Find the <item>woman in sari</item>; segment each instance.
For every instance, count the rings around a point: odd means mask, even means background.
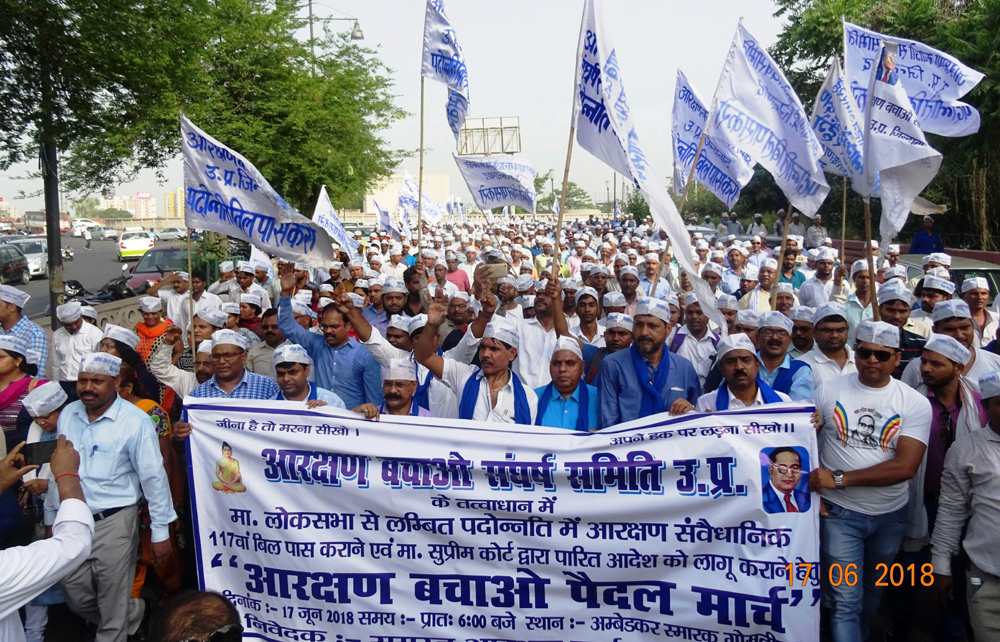
[[[259,337],[260,329],[262,322],[261,316],[262,312],[260,295],[251,293],[246,293],[241,296],[239,307],[240,312],[238,322],[238,327],[243,328],[253,333]]]
[[[216,462],[216,469],[215,473],[218,480],[211,485],[215,490],[230,494],[245,492],[246,488],[242,483],[242,477],[238,461],[232,457],[232,447],[227,443],[223,441],[222,448],[222,453],[223,457]]]
[[[118,394],[125,400],[135,405],[149,415],[156,430],[164,467],[168,480],[175,511],[181,513],[184,486],[176,454],[171,444],[171,424],[169,416],[163,408],[153,400],[137,378],[135,370],[123,360],[121,367]],[[156,573],[166,589],[168,595],[176,592],[182,587],[183,571],[177,540],[176,523],[170,525],[170,540],[172,544],[172,554],[166,563],[154,564],[151,546],[151,521],[147,505],[143,503],[139,514],[141,558],[137,565],[132,597],[139,597],[147,573],[151,570]]]
[[[140,310],[144,321],[135,325],[135,332],[139,338],[139,344],[135,349],[148,369],[149,356],[161,346],[163,332],[172,324],[171,320],[162,318],[162,300],[158,297],[142,297],[140,301]],[[159,383],[155,389],[150,389],[149,392],[155,394],[155,398],[165,408],[169,409],[173,407],[175,396],[173,390]],[[183,344],[175,344],[178,354],[183,348]]]
[[[6,448],[8,452],[27,437],[27,430],[30,424],[18,427],[18,416],[23,406],[23,399],[33,388],[46,381],[33,378],[37,373],[37,366],[28,363],[26,356],[28,352],[28,345],[24,340],[10,335],[0,335],[0,425],[3,429]]]
[[[136,350],[141,340],[136,333],[120,326],[109,324],[104,328],[104,337],[97,347],[97,351],[111,354],[120,358],[135,370],[137,378],[146,391],[157,391],[160,384],[156,378],[150,373],[141,357]]]

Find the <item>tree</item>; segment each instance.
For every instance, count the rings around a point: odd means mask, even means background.
[[[95,218],[108,219],[114,219],[133,218],[133,214],[125,210],[114,208],[107,208],[94,213]]]
[[[534,182],[534,188],[536,195],[536,211],[539,208],[549,212],[554,212],[554,203],[557,195],[551,192],[543,197],[538,197],[545,189],[551,178],[553,170],[550,170],[543,175],[536,175]]]
[[[640,224],[651,216],[648,204],[635,186],[625,185],[624,190],[623,199],[621,204],[621,208],[624,214],[631,214],[636,222]]]
[[[87,196],[73,202],[74,214],[75,218],[93,218],[97,216],[97,210],[100,202],[98,198],[91,196]]]
[[[567,184],[565,203],[565,210],[582,209],[590,209],[595,207],[589,194],[575,183],[570,180]],[[557,194],[561,199],[561,194]]]

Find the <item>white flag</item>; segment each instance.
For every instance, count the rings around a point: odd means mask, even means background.
[[[445,84],[449,89],[449,95],[446,107],[446,115],[457,142],[460,130],[465,121],[469,103],[469,91],[466,65],[462,49],[445,13],[442,0],[427,0],[425,16],[422,68],[421,75]]]
[[[486,156],[460,156],[452,154],[477,206],[483,209],[505,205],[515,205],[531,213],[535,212],[536,193],[534,187],[536,172],[530,161],[519,156],[496,155]]]
[[[416,182],[408,173],[404,171],[404,176],[400,186],[400,191],[395,214],[402,221],[411,221],[415,223],[417,216],[417,212],[418,186]]]
[[[882,212],[880,223],[880,255],[884,256],[888,245],[904,224],[914,200],[936,175],[942,160],[941,154],[929,146],[913,112],[899,78],[895,60],[898,50],[894,43],[884,42],[878,62],[870,76],[865,112],[866,134],[864,162],[865,176],[862,187],[873,184],[877,172],[880,180]]]
[[[614,220],[619,222],[622,218],[621,213],[618,202],[616,201],[614,205]]]
[[[809,120],[798,97],[780,69],[763,47],[739,24],[728,54],[710,111],[708,136],[721,143],[730,145],[747,153],[769,171],[793,206],[812,219],[830,190],[818,161],[824,153],[809,124]]]
[[[360,244],[347,233],[335,211],[323,185],[313,213],[313,221],[323,227],[338,244],[351,257],[355,256]]]
[[[877,64],[884,40],[888,38],[898,45],[895,71],[923,131],[951,137],[963,136],[976,133],[980,125],[980,114],[976,109],[959,100],[979,83],[986,75],[965,65],[953,56],[917,41],[887,36],[844,21],[845,74],[850,91],[860,111],[865,110],[865,99],[872,69]]]
[[[682,71],[678,69],[672,118],[672,138],[675,169],[674,180],[674,190],[678,197],[683,194],[702,133],[707,123],[708,111],[704,103]],[[737,201],[741,190],[752,178],[755,163],[750,155],[725,145],[719,144],[710,137],[706,137],[694,177],[731,209]]]
[[[389,233],[392,238],[396,240],[400,240],[400,236],[398,231],[395,227],[389,212],[381,208],[377,201],[372,200],[377,213],[377,226],[385,232]]]
[[[845,82],[838,57],[834,56],[824,82],[817,94],[812,113],[812,128],[823,149],[824,153],[819,162],[825,172],[849,178],[856,183],[861,180],[864,174],[863,163],[863,147],[864,141],[863,120]]]
[[[632,119],[617,55],[609,34],[605,28],[600,0],[585,0],[576,60],[576,92],[574,98],[574,119],[578,144],[619,173],[630,178],[648,203],[655,223],[667,233],[679,264],[691,275],[691,281],[705,312],[725,333],[726,321],[715,305],[715,297],[707,283],[696,276],[690,239],[680,215],[642,150]],[[670,288],[658,288],[657,296],[664,299],[668,296]]]
[[[201,130],[181,114],[180,127],[184,163],[185,209],[185,223],[187,227],[220,233],[244,240],[266,252],[294,262],[303,262],[313,267],[325,269],[339,255],[334,252],[327,230],[294,210],[270,185],[253,164],[238,153],[222,144]]]

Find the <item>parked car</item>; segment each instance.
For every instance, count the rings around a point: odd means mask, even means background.
[[[991,306],[1000,289],[1000,265],[978,260],[959,257],[952,257],[952,264],[949,270],[951,281],[956,284],[956,289],[960,290],[961,285],[965,279],[976,277],[985,277],[989,285]],[[924,274],[922,260],[924,255],[908,254],[900,256],[897,265],[903,265],[907,271],[907,280],[920,277]]]
[[[186,238],[186,229],[179,227],[173,227],[171,228],[166,228],[158,232],[158,240],[163,241],[172,241]]]
[[[6,241],[6,245],[13,245],[17,247],[27,259],[29,269],[30,277],[43,277],[46,275],[47,257],[47,241],[44,236],[30,236],[26,237],[12,237]]]
[[[117,229],[110,227],[99,227],[95,230],[92,229],[92,238],[95,240],[117,240],[120,235]]]
[[[99,226],[96,222],[89,219],[81,218],[74,219],[70,222],[71,234],[72,237],[82,237],[84,228]]]
[[[147,250],[132,270],[132,274],[128,281],[132,287],[138,289],[147,281],[160,281],[167,273],[188,270],[188,258],[187,249],[174,244],[166,244]]]
[[[154,247],[154,239],[149,233],[136,231],[124,231],[118,243],[117,254],[118,260],[123,262],[129,259],[135,259],[143,256],[146,251]]]
[[[4,244],[0,246],[0,284],[18,284],[27,285],[31,279],[31,275],[27,258],[16,244]]]

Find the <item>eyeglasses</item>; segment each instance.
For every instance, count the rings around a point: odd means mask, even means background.
[[[338,329],[347,325],[346,323],[332,324],[327,324],[319,323],[319,327],[322,332],[324,332],[328,329],[330,330],[334,330]]]
[[[243,627],[239,624],[229,624],[215,631],[205,640],[200,640],[197,638],[187,638],[179,642],[238,642],[242,639],[242,635],[244,631]]]
[[[796,465],[789,466],[785,465],[773,464],[769,467],[776,471],[781,475],[785,475],[790,472],[794,475],[800,475],[802,471],[800,466]]]
[[[856,354],[863,360],[868,360],[874,355],[878,361],[884,363],[890,360],[894,356],[894,352],[887,350],[873,350],[863,347],[858,347],[856,350]]]
[[[768,328],[763,328],[758,331],[759,336],[766,338],[772,336],[776,336],[781,339],[787,338],[791,335],[784,329]]]
[[[241,352],[236,352],[232,353],[212,353],[210,358],[214,362],[218,362],[224,360],[231,363],[238,359],[243,353]]]

